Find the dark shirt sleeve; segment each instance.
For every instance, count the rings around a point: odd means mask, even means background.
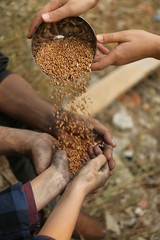
[[[8,57],[4,56],[1,51],[0,54],[0,82],[10,74],[11,74],[11,71],[10,71],[6,69],[8,65],[9,60]]]

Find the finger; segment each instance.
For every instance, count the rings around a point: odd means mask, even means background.
[[[33,20],[31,25],[29,29],[29,31],[27,35],[27,38],[30,39],[31,39],[36,28],[42,21],[42,18],[40,13],[38,14],[37,14]]]
[[[108,159],[108,163],[110,171],[112,171],[115,167],[115,161],[113,157],[109,160]]]
[[[98,50],[102,52],[100,53],[104,53],[102,54],[106,55],[110,52],[108,48],[104,47],[101,43],[97,43]]]
[[[99,136],[100,137],[103,139],[106,144],[109,144],[113,147],[117,146],[116,145],[112,137],[112,135],[109,130],[98,121],[94,119],[93,118],[92,122],[96,132]]]
[[[116,43],[123,42],[127,40],[126,36],[127,34],[128,36],[127,31],[122,31],[120,32],[111,33],[105,34],[99,34],[96,36],[97,40],[97,42],[105,44],[103,43]]]
[[[29,38],[32,38],[34,32],[37,26],[41,23],[43,19],[42,18],[42,14],[46,13],[50,11],[52,11],[58,8],[59,6],[59,0],[55,0],[54,2],[54,6],[53,3],[49,2],[40,12],[38,12],[34,18],[30,27],[29,30],[27,37],[27,38],[31,39]]]
[[[96,157],[97,156],[100,154],[103,154],[102,150],[97,146],[94,146],[93,150]]]
[[[108,163],[107,161],[101,169],[100,169],[99,173],[101,176],[104,182],[105,183],[108,178],[109,178],[110,174]]]
[[[112,156],[113,149],[111,145],[104,143],[103,152],[103,153],[108,161],[109,160],[113,157]]]
[[[89,155],[91,159],[95,158],[96,156],[94,153],[93,147],[90,146],[88,150]]]
[[[69,4],[65,4],[65,5],[51,12],[46,13],[42,15],[42,19],[46,22],[53,22],[58,21],[64,18],[71,16],[76,16],[76,14],[72,14],[72,10]]]
[[[93,71],[101,70],[106,68],[107,67],[111,65],[116,65],[116,62],[120,59],[117,59],[116,50],[116,48],[115,48],[109,52],[107,56],[106,54],[103,58],[98,59],[100,60],[98,61],[97,62],[92,64],[91,69]]]
[[[105,57],[101,54],[100,55],[95,57],[94,62],[95,64],[95,62],[99,62],[101,58]]]
[[[98,50],[96,53],[96,57],[102,56],[101,55],[101,54]]]
[[[91,163],[98,172],[102,167],[103,167],[106,162],[106,159],[104,155],[102,154],[100,154],[100,155],[93,159],[87,164],[89,165],[90,164],[91,166]]]

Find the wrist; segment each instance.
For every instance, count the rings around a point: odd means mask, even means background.
[[[160,60],[160,36],[157,36],[156,38],[155,47],[154,56],[153,57],[159,60]]]
[[[77,197],[79,198],[83,201],[84,199],[87,195],[88,194],[86,188],[84,187],[85,186],[73,180],[67,185],[66,190],[66,191],[71,192],[73,192],[71,193],[75,196],[79,196]]]

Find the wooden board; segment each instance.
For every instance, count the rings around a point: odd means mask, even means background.
[[[90,114],[93,115],[97,114],[100,111],[105,107],[109,105],[118,96],[122,93],[136,84],[143,79],[151,72],[156,69],[160,66],[160,61],[159,61],[155,59],[150,58],[142,60],[120,67],[119,67],[108,75],[104,77],[101,79],[87,90],[87,93],[82,96],[82,97],[77,99],[74,103],[75,105],[79,101],[81,101],[81,98],[85,96],[90,97],[93,103],[89,102],[88,103],[88,109]],[[80,111],[79,112],[80,114],[84,114]]]

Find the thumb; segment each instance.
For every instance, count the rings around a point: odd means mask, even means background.
[[[99,154],[96,158],[92,159],[88,164],[89,165],[90,164],[91,166],[91,163],[98,172],[105,164],[106,162],[106,159],[104,155],[103,154]]]
[[[122,32],[118,32],[105,34],[98,34],[96,37],[98,42],[101,43],[105,44],[108,43],[112,43],[123,42],[127,39],[126,38],[123,30]]]
[[[43,14],[42,13],[42,18],[44,22],[55,22],[67,17],[72,16],[73,16],[71,8],[67,3],[66,5],[65,5],[62,7],[55,10],[54,11]]]
[[[66,151],[62,150],[58,151],[57,151],[53,158],[53,163],[54,161],[55,166],[57,166],[57,167],[62,165],[65,166],[67,165],[68,167],[68,160]]]

